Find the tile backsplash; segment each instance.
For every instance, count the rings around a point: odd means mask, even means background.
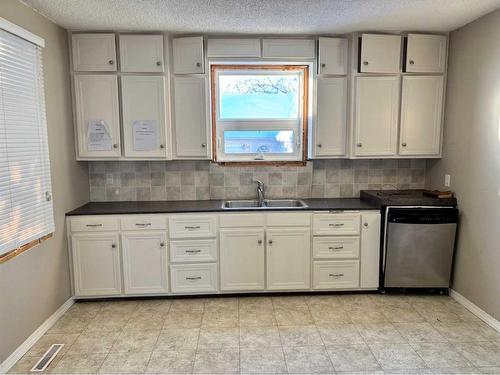
[[[319,160],[309,161],[304,167],[288,166],[227,167],[206,161],[97,161],[89,162],[90,187],[90,201],[125,201],[178,200],[235,199],[250,199],[256,197],[256,189],[252,179],[259,179],[266,184],[266,198],[319,198],[358,197],[361,189],[415,189],[424,187],[426,163],[425,159],[357,160],[338,159],[340,160]]]

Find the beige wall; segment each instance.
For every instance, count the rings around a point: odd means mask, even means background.
[[[86,163],[77,163],[75,159],[68,63],[67,35],[64,30],[16,0],[0,0],[0,16],[44,38],[46,43],[43,53],[48,134],[52,179],[56,231],[53,238],[13,259],[0,265],[0,363],[4,361],[26,338],[70,297],[70,285],[64,214],[68,211],[87,201],[89,197],[88,170]]]
[[[500,105],[500,44],[498,40],[500,33],[500,9],[475,21],[451,33],[444,142],[444,158],[439,161],[429,162],[428,183],[431,187],[442,188],[445,173],[451,174],[451,188],[456,192],[461,212],[461,217],[453,281],[453,288],[494,317],[500,320]]]

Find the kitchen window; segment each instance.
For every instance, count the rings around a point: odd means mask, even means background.
[[[51,196],[50,168],[47,138],[42,63],[42,51],[40,46],[29,41],[25,37],[30,37],[30,33],[23,30],[23,39],[5,30],[18,31],[20,28],[0,18],[0,263],[7,260],[51,236],[54,231],[53,210]],[[43,40],[31,34],[32,38],[43,44]]]
[[[305,133],[308,109],[307,100],[307,86],[309,69],[308,65],[222,65],[216,64],[211,66],[211,79],[212,123],[214,143],[214,159],[219,162],[299,162],[305,160]]]

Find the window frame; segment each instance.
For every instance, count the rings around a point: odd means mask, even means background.
[[[308,142],[307,138],[308,118],[310,109],[309,96],[309,83],[311,67],[311,63],[296,62],[264,63],[257,61],[246,61],[239,64],[218,61],[210,63],[210,100],[212,139],[212,160],[221,164],[230,164],[234,163],[238,165],[247,164],[253,165],[262,164],[280,164],[304,164],[307,158],[307,148]],[[299,73],[301,81],[299,85],[299,110],[298,119],[229,119],[225,120],[219,118],[219,104],[218,77],[226,71],[230,74],[239,74],[255,72],[262,75],[269,74],[283,72],[291,74]],[[224,145],[223,139],[225,130],[294,130],[294,142],[297,147],[296,151],[291,154],[266,153],[260,154],[226,154],[223,149]],[[272,125],[264,128],[259,126],[262,122]],[[264,156],[261,160],[255,158],[258,156]]]

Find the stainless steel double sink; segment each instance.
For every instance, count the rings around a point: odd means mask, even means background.
[[[225,210],[234,210],[247,209],[251,210],[282,209],[299,209],[308,207],[306,203],[302,200],[294,199],[265,199],[260,205],[258,200],[227,200],[223,201],[222,208]]]

